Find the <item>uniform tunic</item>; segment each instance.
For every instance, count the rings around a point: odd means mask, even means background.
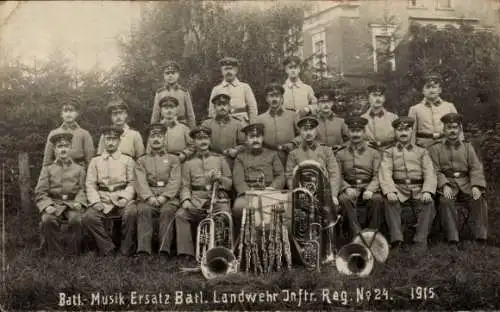
[[[164,86],[156,91],[154,99],[154,102],[151,119],[151,123],[155,123],[160,121],[161,117],[161,109],[159,103],[161,99],[167,96],[171,96],[177,98],[179,102],[177,118],[180,122],[185,123],[188,127],[192,127],[196,126],[196,122],[191,96],[188,90],[176,83],[172,86]]]
[[[434,104],[429,103],[424,99],[419,103],[409,108],[408,116],[415,120],[414,131],[412,141],[425,148],[434,143],[437,139],[429,138],[418,138],[417,133],[434,134],[442,135],[444,126],[440,119],[445,115],[449,113],[458,113],[453,103],[447,102],[441,99],[440,99]]]
[[[264,144],[271,149],[276,149],[280,145],[288,143],[293,140],[297,133],[296,122],[299,120],[297,115],[294,111],[287,109],[281,108],[275,112],[269,110],[264,113],[256,117],[256,122],[264,124]]]
[[[335,156],[331,148],[323,145],[315,141],[310,147],[305,142],[289,153],[286,165],[286,175],[288,188],[293,190],[293,171],[295,167],[305,160],[313,160],[318,162],[325,169],[328,174],[328,178],[330,182],[331,194],[333,197],[337,197],[342,179],[342,175]]]
[[[60,221],[65,217],[68,221],[71,237],[68,253],[78,253],[82,237],[81,220],[83,209],[87,203],[85,191],[85,171],[83,167],[70,160],[67,161],[57,160],[51,164],[42,168],[37,185],[35,189],[35,199],[38,210],[41,212],[42,247],[47,247],[50,252],[57,252],[62,253],[64,248],[58,236]],[[46,213],[45,209],[52,205],[56,210],[55,215]],[[80,207],[74,205],[76,203],[80,204]]]
[[[344,122],[343,118],[336,117],[332,111],[329,115],[317,114],[316,113],[316,117],[319,122],[317,129],[317,136],[318,140],[328,146],[333,147],[344,143],[344,136],[347,136],[347,127]]]
[[[391,123],[399,117],[397,115],[384,109],[376,114],[370,110],[360,116],[368,120],[368,122],[365,127],[365,131],[367,139],[371,142],[377,144],[378,141],[382,146],[386,146],[392,143],[395,139],[395,133]]]
[[[176,121],[172,123],[168,124],[164,121],[162,122],[167,126],[167,130],[165,134],[164,141],[164,145],[167,152],[178,155],[179,153],[183,153],[187,155],[191,155],[194,151],[193,141],[189,135],[190,129],[184,124]],[[149,141],[145,152],[150,153],[151,149]]]
[[[283,97],[283,107],[296,111],[302,110],[307,107],[311,108],[314,112],[317,108],[317,100],[314,94],[312,87],[304,83],[299,79],[293,83],[290,79],[287,79],[283,85],[285,91]]]
[[[460,141],[453,143],[446,140],[429,146],[429,152],[437,172],[437,180],[439,191],[446,185],[450,186],[455,197],[461,193],[465,195],[466,200],[472,213],[472,218],[475,222],[475,234],[476,238],[486,239],[487,235],[487,226],[488,222],[487,212],[488,208],[483,196],[477,200],[473,200],[472,195],[472,187],[477,187],[484,192],[486,185],[486,181],[482,164],[479,159],[471,143]],[[455,206],[455,199],[447,199],[442,195],[439,202],[440,215],[443,224],[444,224],[448,239],[458,241],[458,226],[457,209]]]
[[[211,93],[209,101],[209,113],[208,117],[213,117],[216,115],[212,100],[215,95],[226,91],[231,97],[230,101],[231,111],[232,115],[243,117],[247,121],[252,121],[258,114],[257,102],[253,92],[249,84],[240,81],[236,78],[231,82],[224,81],[214,87]]]
[[[117,151],[112,154],[105,153],[92,159],[88,167],[86,183],[86,188],[89,205],[91,206],[97,203],[102,203],[104,207],[104,211],[98,211],[93,208],[88,209],[83,218],[83,222],[84,226],[95,239],[99,249],[103,254],[107,254],[114,249],[114,243],[106,232],[104,228],[102,219],[109,214],[116,214],[121,216],[122,220],[122,242],[120,247],[122,254],[127,255],[131,254],[135,245],[135,240],[137,209],[133,201],[135,194],[135,172],[134,174],[135,162],[131,157]],[[128,202],[125,207],[121,208],[115,209],[117,202],[121,198],[125,198]]]
[[[142,137],[138,131],[132,129],[127,125],[124,126],[124,131],[121,137],[118,149],[121,153],[125,154],[135,159],[143,155],[145,150],[143,141]],[[98,152],[96,152],[100,155],[104,153],[105,149],[103,136],[101,136],[99,141]]]
[[[175,212],[178,207],[178,193],[180,189],[181,181],[181,172],[180,161],[176,156],[169,154],[164,150],[153,151],[139,158],[135,167],[136,179],[136,189],[138,196],[138,218],[137,223],[138,245],[138,252],[144,252],[151,253],[152,248],[153,222],[153,215],[159,215],[159,251],[170,253],[171,244],[173,239],[173,228],[172,223],[175,217]],[[152,206],[146,201],[153,196],[163,196],[168,200],[160,207]]]
[[[55,159],[54,150],[54,146],[49,140],[52,135],[57,134],[63,132],[68,132],[73,134],[72,144],[71,149],[69,153],[73,160],[80,164],[84,163],[88,165],[90,161],[94,156],[95,152],[95,149],[92,137],[88,131],[82,128],[75,122],[74,124],[70,125],[62,124],[60,127],[53,130],[49,133],[45,147],[43,161],[43,166],[49,165],[53,163]]]
[[[226,118],[222,118],[218,117],[207,119],[201,125],[212,130],[211,139],[211,148],[214,152],[219,153],[223,153],[227,149],[231,148],[235,148],[240,145],[239,149],[242,150],[243,148],[241,145],[245,143],[245,134],[241,131],[247,124],[237,117],[231,116],[227,116]]]

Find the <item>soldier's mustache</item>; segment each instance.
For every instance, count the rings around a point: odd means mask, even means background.
[[[158,140],[153,140],[152,143],[155,144],[159,144],[162,143]]]

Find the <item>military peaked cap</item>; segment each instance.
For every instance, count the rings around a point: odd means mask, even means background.
[[[164,66],[164,71],[175,71],[179,72],[180,71],[180,67],[178,63],[174,61],[170,60],[171,61],[167,61]]]
[[[79,110],[81,107],[81,103],[78,97],[65,97],[67,98],[63,98],[60,102],[60,107],[62,108],[65,106],[70,106],[74,107],[75,110]]]
[[[239,62],[236,58],[232,57],[225,57],[219,60],[220,67],[221,66],[239,66]]]
[[[330,89],[322,89],[322,90],[317,91],[315,95],[318,101],[322,101],[325,102],[330,101],[334,101],[335,97],[335,91]]]
[[[424,75],[424,83],[434,83],[439,84],[442,82],[442,78],[440,74],[432,72],[433,73],[428,73]]]
[[[149,126],[149,132],[150,134],[157,133],[163,134],[166,133],[167,129],[167,127],[162,123],[154,123]]]
[[[123,129],[117,126],[112,125],[110,126],[103,126],[101,129],[101,130],[102,135],[111,135],[116,137],[120,137],[123,133]]]
[[[211,129],[204,126],[198,126],[194,128],[189,132],[189,136],[193,139],[200,136],[202,134],[204,134],[210,137],[212,132]]]
[[[414,123],[414,121],[411,117],[403,116],[402,116],[393,121],[392,124],[393,128],[396,129],[413,127]]]
[[[278,92],[282,95],[284,94],[284,90],[283,86],[277,83],[271,83],[267,85],[266,85],[265,89],[265,93],[267,94],[271,92]]]
[[[264,133],[264,128],[265,128],[264,124],[260,123],[251,123],[240,130],[247,135],[251,134],[258,135],[263,135]]]
[[[294,65],[299,66],[301,65],[301,61],[300,57],[296,56],[290,56],[286,58],[285,58],[283,62],[283,65],[286,66],[290,64],[296,64]]]
[[[70,144],[71,144],[73,136],[74,135],[72,133],[64,132],[61,133],[57,133],[51,136],[49,140],[51,143],[55,145],[56,144],[59,142],[64,141]]]
[[[358,116],[352,116],[345,119],[345,123],[349,129],[364,129],[368,122],[369,121],[365,118]]]
[[[159,102],[159,106],[161,107],[166,106],[179,106],[179,101],[176,97],[170,96],[167,95],[167,96],[161,98]]]
[[[462,115],[455,113],[449,113],[445,115],[440,119],[444,124],[453,123],[457,123],[461,124],[463,122],[463,118]]]
[[[227,91],[224,90],[220,90],[212,99],[211,101],[214,105],[216,101],[220,99],[225,99],[229,104],[231,97]]]
[[[319,121],[314,117],[310,116],[304,116],[306,117],[302,117],[297,123],[297,126],[300,128],[315,128],[319,125]]]
[[[106,107],[109,112],[110,112],[115,109],[123,109],[128,110],[128,105],[119,97],[114,97],[114,98],[110,100]]]
[[[368,86],[367,90],[368,94],[373,93],[379,93],[384,94],[386,93],[386,89],[385,85],[379,84],[376,84]]]

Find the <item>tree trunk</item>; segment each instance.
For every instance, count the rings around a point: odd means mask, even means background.
[[[20,152],[18,156],[19,176],[19,184],[21,204],[22,209],[26,210],[31,208],[31,197],[30,193],[31,187],[31,182],[29,160],[29,154],[26,152]]]

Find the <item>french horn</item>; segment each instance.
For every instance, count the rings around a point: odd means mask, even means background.
[[[359,232],[349,244],[343,246],[339,251],[336,261],[337,270],[342,274],[363,277],[370,275],[375,266],[376,262],[383,263],[387,260],[389,253],[389,244],[383,235],[378,230],[366,229]]]

